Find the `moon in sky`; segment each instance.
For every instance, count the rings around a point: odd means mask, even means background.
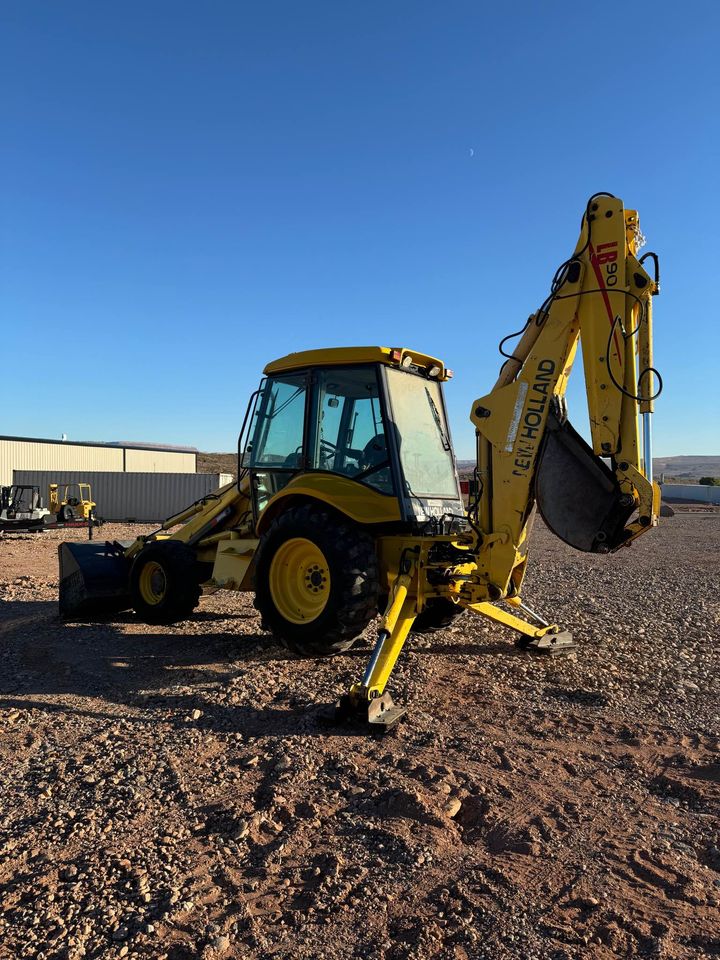
[[[474,155],[474,149],[472,148],[471,147],[469,151],[470,157],[473,157]]]

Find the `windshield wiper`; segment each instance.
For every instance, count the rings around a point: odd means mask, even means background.
[[[439,432],[443,448],[446,452],[451,450],[451,443],[444,431],[441,417],[436,405],[427,387],[425,387],[426,396],[434,419]]]

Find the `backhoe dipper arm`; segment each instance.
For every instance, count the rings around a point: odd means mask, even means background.
[[[636,257],[641,238],[637,212],[624,209],[622,201],[608,194],[597,194],[589,201],[574,254],[557,269],[548,298],[529,319],[513,354],[509,356],[491,393],[474,402],[471,417],[477,432],[479,496],[469,511],[476,538],[474,549],[480,577],[488,586],[490,600],[517,596],[525,570],[527,529],[536,502],[545,521],[558,536],[580,550],[608,553],[635,538],[657,522],[660,489],[652,483],[649,423],[657,373],[652,367],[651,297],[658,292],[657,263],[653,278]],[[587,445],[566,420],[565,393],[579,341],[582,347],[592,446]],[[639,421],[643,414],[646,458],[641,459]]]

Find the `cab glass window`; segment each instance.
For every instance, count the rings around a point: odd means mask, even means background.
[[[306,374],[289,374],[268,379],[256,408],[249,449],[249,465],[290,469],[299,469],[302,465],[303,440],[305,416]]]
[[[374,366],[345,368],[339,367],[317,372],[315,380],[309,466],[313,469],[332,472],[361,481],[385,493],[393,493],[392,477],[380,402],[377,372]]]
[[[419,497],[439,497],[456,500],[459,495],[453,452],[446,422],[440,385],[436,381],[428,380],[401,370],[388,368],[386,373],[393,420],[398,433],[398,447],[405,485],[410,494]]]

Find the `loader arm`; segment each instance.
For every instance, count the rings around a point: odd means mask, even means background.
[[[234,481],[219,488],[215,493],[205,497],[185,510],[165,520],[160,529],[149,537],[140,536],[125,551],[126,558],[131,559],[139,553],[148,540],[158,538],[173,539],[190,546],[197,547],[209,546],[220,539],[230,538],[232,530],[244,525],[247,533],[251,528],[250,485],[247,475],[242,475],[238,482]],[[163,533],[176,527],[173,533]]]
[[[657,263],[652,277],[637,257],[640,236],[637,212],[623,209],[622,201],[608,194],[598,194],[589,201],[574,254],[558,268],[549,297],[529,319],[514,352],[508,356],[492,392],[474,402],[470,418],[476,427],[479,494],[468,515],[475,534],[474,549],[479,573],[497,599],[517,595],[524,575],[528,529],[536,503],[548,526],[565,541],[581,551],[608,553],[630,542],[657,523],[660,492],[652,480],[650,423],[657,373],[652,367],[651,298],[658,292]],[[590,446],[572,429],[566,418],[565,394],[579,343],[582,349],[591,438]],[[645,456],[641,456],[640,417],[643,421]]]

